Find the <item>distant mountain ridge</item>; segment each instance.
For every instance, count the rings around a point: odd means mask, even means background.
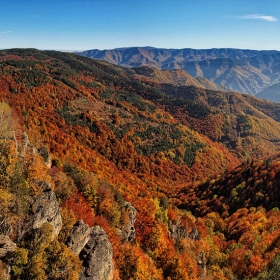
[[[90,279],[89,272],[96,279],[112,280],[129,279],[191,279],[195,280],[258,279],[280,279],[274,272],[279,269],[280,199],[280,104],[256,98],[252,95],[206,89],[200,85],[213,86],[206,78],[194,78],[182,70],[160,70],[149,67],[127,68],[69,53],[31,49],[11,49],[0,51],[0,237],[0,279]]]
[[[154,67],[162,70],[183,69],[195,78],[201,76],[219,85],[227,87],[231,90],[254,95],[273,84],[280,81],[280,52],[273,50],[264,50],[262,51],[225,48],[217,49],[192,49],[188,48],[182,49],[168,49],[148,47],[133,47],[129,48],[123,48],[108,50],[99,50],[95,49],[76,53],[80,55],[102,60],[125,67],[131,68],[145,66]]]
[[[266,99],[271,100],[271,101],[279,103],[280,101],[280,82],[271,85],[260,92],[256,95],[257,98]]]
[[[193,86],[203,88],[210,90],[223,91],[230,91],[227,88],[216,84],[205,78],[200,76],[196,78],[194,78],[185,71],[180,69],[166,70],[158,70],[157,68],[144,66],[142,67],[138,67],[131,70],[140,81],[149,81],[159,83],[166,83],[171,84],[177,86]]]

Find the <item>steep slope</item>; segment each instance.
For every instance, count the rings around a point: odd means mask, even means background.
[[[223,86],[221,86],[212,82],[209,80],[201,76],[197,76],[199,77],[196,77],[196,79],[205,89],[217,91],[229,91],[229,89]]]
[[[149,176],[155,176],[152,181],[162,180],[162,178],[156,178],[161,170],[154,163],[159,160],[163,168],[167,167],[165,181],[181,180],[186,175],[190,178],[204,178],[217,171],[235,164],[233,159],[223,147],[211,141],[221,142],[240,158],[267,156],[279,150],[279,105],[263,101],[252,97],[235,93],[227,93],[207,90],[193,86],[175,86],[147,80],[138,81],[139,74],[135,75],[135,70],[123,68],[77,56],[72,54],[64,54],[53,52],[39,52],[31,55],[19,56],[12,61],[10,55],[17,56],[17,50],[12,50],[6,53],[2,52],[3,75],[1,84],[4,89],[2,96],[21,107],[25,104],[21,111],[25,115],[32,114],[42,120],[44,129],[40,128],[42,138],[49,138],[47,133],[54,134],[48,127],[50,121],[61,130],[61,122],[65,123],[64,129],[68,128],[70,132],[63,131],[62,135],[71,141],[78,141],[81,151],[86,148],[99,153],[119,167],[147,177],[147,164]],[[55,155],[66,158],[68,149],[55,136],[48,144]],[[26,93],[37,98],[41,109],[32,113]],[[173,77],[154,69],[140,68],[140,71],[156,73],[155,77]],[[229,158],[212,163],[212,153],[220,153],[220,158]],[[209,159],[211,163],[210,168],[205,168],[207,161],[202,163],[199,158]],[[125,158],[128,153],[133,158],[128,165]],[[79,131],[79,137],[70,137],[74,130]],[[131,147],[134,152],[127,152],[122,146]],[[84,166],[88,165],[87,159],[82,161]],[[193,132],[189,128],[199,131],[200,135]],[[24,83],[18,84],[19,79],[24,79]],[[88,139],[95,142],[94,147]],[[74,160],[79,162],[80,155]],[[52,111],[54,116],[48,116]]]
[[[143,84],[136,80],[127,69],[75,55],[49,51],[42,52],[35,50],[15,50],[1,51],[1,98],[8,101],[12,107],[16,108],[27,128],[27,132],[33,142],[40,141],[47,145],[55,159],[59,162],[67,160],[93,172],[99,172],[109,180],[118,181],[131,177],[131,185],[140,180],[148,181],[152,190],[155,186],[167,193],[171,192],[175,182],[179,185],[187,179],[191,181],[205,178],[219,171],[236,165],[239,161],[221,145],[181,124],[168,113],[153,104],[153,99],[163,98],[164,93]],[[124,175],[130,172],[130,176]]]
[[[192,85],[198,87],[203,87],[198,80],[197,80],[191,76],[186,72],[182,70],[165,70],[161,71],[155,68],[145,67],[141,67],[137,68],[133,68],[132,70],[135,74],[135,77],[140,80],[143,79],[148,79],[151,81],[159,83],[168,83],[173,84],[177,86],[187,86]]]
[[[140,83],[124,69],[71,54],[47,51],[13,49],[1,51],[0,99],[9,103],[18,126],[17,130],[10,124],[11,140],[7,149],[0,149],[1,173],[0,199],[1,203],[1,224],[10,229],[5,232],[5,240],[15,241],[18,247],[13,256],[8,252],[1,256],[0,271],[11,272],[12,279],[61,278],[77,279],[82,263],[69,250],[66,245],[76,222],[81,219],[91,228],[92,236],[83,238],[86,246],[82,255],[94,265],[95,240],[96,224],[104,229],[111,245],[104,246],[113,258],[114,264],[110,263],[109,279],[162,279],[175,276],[181,279],[197,279],[205,274],[206,268],[205,256],[209,250],[199,233],[202,223],[189,214],[189,224],[180,221],[183,213],[169,205],[167,194],[174,193],[175,187],[188,181],[199,180],[236,165],[240,162],[221,145],[179,123],[169,114],[141,95],[151,98],[163,97],[164,93]],[[52,240],[52,226],[50,216],[26,237],[18,226],[31,226],[32,214],[40,216],[42,207],[31,200],[30,193],[43,196],[43,204],[48,206],[48,191],[40,188],[42,179],[48,182],[48,190],[53,188],[57,196],[63,224],[58,237]],[[29,147],[29,153],[24,149],[26,157],[23,162],[17,152],[18,142],[24,147],[28,136],[33,145]],[[48,149],[52,155],[51,168],[46,168],[39,158],[49,159]],[[17,204],[22,200],[14,199],[13,192],[18,192],[17,197],[24,200],[22,204]],[[134,207],[137,212],[136,221],[131,212]],[[183,241],[180,251],[176,248],[176,243]],[[127,236],[127,228],[135,233]],[[4,242],[1,247],[11,243]],[[67,271],[67,265],[73,269]],[[5,138],[3,144],[8,144]],[[84,273],[89,271],[88,266]]]
[[[153,100],[156,104],[166,111],[172,114],[174,118],[214,140],[222,143],[239,157],[245,159],[249,157],[257,158],[273,154],[279,150],[279,104],[268,101],[257,99],[250,95],[243,95],[232,92],[225,92],[206,90],[202,88],[197,88],[192,86],[178,87],[168,84],[157,84],[148,82],[146,83],[166,93],[167,95],[180,100],[169,100],[169,98]]]
[[[279,103],[280,101],[280,83],[276,83],[266,88],[260,92],[255,96],[258,98],[263,98],[261,99],[271,100],[271,101]]]
[[[164,83],[171,84],[177,86],[191,86],[200,87],[211,90],[215,90],[230,91],[226,87],[220,86],[203,77],[194,78],[185,71],[176,69],[172,70],[159,70],[155,68],[152,68],[144,66],[137,68],[132,68],[130,72],[134,74],[135,78],[141,81],[146,82],[148,81],[158,83]]]
[[[217,58],[219,59],[207,60],[199,62],[188,62],[184,65],[183,69],[193,76],[196,77],[200,75],[212,81],[217,84],[224,86],[232,90],[244,93],[256,94],[258,92],[269,85],[271,82],[271,78],[268,76],[262,73],[262,70],[250,65],[250,61],[244,61],[234,60],[226,58]]]
[[[277,280],[280,274],[276,270],[277,264],[272,265],[271,262],[274,260],[279,249],[279,220],[280,216],[279,209],[279,155],[272,158],[256,162],[252,161],[247,162],[228,173],[217,176],[198,186],[189,186],[177,197],[178,201],[179,207],[183,209],[193,210],[196,214],[207,218],[205,222],[212,233],[214,237],[212,242],[217,245],[212,252],[212,256],[215,260],[219,259],[222,267],[230,263],[232,264],[231,269],[238,279],[273,279],[272,271]],[[265,267],[268,269],[255,278]],[[234,279],[232,275],[225,278],[228,279]]]
[[[182,209],[192,211],[196,216],[207,217],[209,221],[205,221],[215,237],[213,241],[217,245],[216,250],[212,251],[214,259],[218,258],[223,264],[227,263],[226,259],[233,264],[232,271],[236,274],[237,279],[272,279],[274,272],[274,277],[279,278],[279,272],[275,271],[278,264],[271,265],[272,260],[274,260],[280,247],[279,238],[279,221],[280,217],[279,206],[279,200],[280,158],[278,153],[274,156],[263,160],[257,161],[249,160],[233,170],[224,174],[220,174],[197,186],[191,185],[182,190],[173,200]],[[255,278],[254,277],[267,266],[267,270],[259,275],[259,277]]]
[[[277,51],[260,51],[232,49],[207,49],[203,50],[187,49],[160,49],[148,47],[144,48],[138,47],[128,48],[108,50],[101,51],[97,50],[91,50],[78,53],[78,54],[96,59],[100,59],[126,67],[135,67],[146,66],[155,67],[159,69],[182,69],[188,72],[191,76],[195,77],[202,76],[219,85],[224,86],[232,90],[244,93],[255,94],[259,92],[271,84],[280,80],[280,53]]]
[[[208,212],[217,212],[225,217],[233,214],[240,208],[247,208],[263,206],[267,211],[280,206],[279,201],[279,189],[278,189],[280,169],[279,160],[280,156],[277,154],[273,156],[259,161],[249,160],[231,171],[221,175],[221,174],[208,180],[204,183],[197,186],[192,190],[187,188],[183,189],[179,199],[183,202],[180,207],[191,207],[196,214],[200,215],[204,215]],[[199,202],[200,207],[195,203]],[[198,200],[194,200],[196,196]]]
[[[241,159],[250,155],[263,156],[279,148],[279,105],[247,95],[208,90],[192,86],[177,86],[145,79],[139,81],[133,70],[67,53],[29,49],[14,49],[0,51],[0,98],[7,103],[0,103],[0,203],[0,275],[13,279],[82,279],[92,272],[105,279],[212,279],[252,279],[272,266],[277,267],[272,261],[279,251],[279,226],[280,216],[277,208],[279,156],[262,162],[249,160],[241,165],[235,154]],[[231,148],[231,154],[224,144]]]

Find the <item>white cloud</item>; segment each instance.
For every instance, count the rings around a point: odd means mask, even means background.
[[[12,32],[10,31],[5,31],[1,32],[1,34],[7,34]]]
[[[239,16],[236,18],[243,19],[256,19],[263,20],[267,21],[274,22],[278,20],[277,18],[273,16],[269,16],[260,14],[251,14],[249,15]]]

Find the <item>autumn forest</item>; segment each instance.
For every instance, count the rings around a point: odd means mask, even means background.
[[[32,49],[8,49],[0,52],[0,279],[51,279],[95,279],[126,280],[191,279],[195,280],[280,279],[279,267],[280,263],[280,104],[212,86],[203,86],[196,82],[180,85],[174,81],[176,74],[147,67],[127,68],[70,53]]]

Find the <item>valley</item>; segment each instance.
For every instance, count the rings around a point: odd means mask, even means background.
[[[203,280],[270,279],[279,266],[280,234],[279,193],[278,188],[280,177],[280,104],[257,98],[260,91],[278,81],[279,51],[250,51],[231,49],[193,50],[167,50],[147,47],[122,49],[101,52],[96,50],[78,54],[32,49],[14,49],[0,50],[0,187],[0,274],[9,279],[125,279],[199,279]],[[244,85],[249,80],[253,80],[250,87]],[[100,261],[97,266],[96,254]]]

